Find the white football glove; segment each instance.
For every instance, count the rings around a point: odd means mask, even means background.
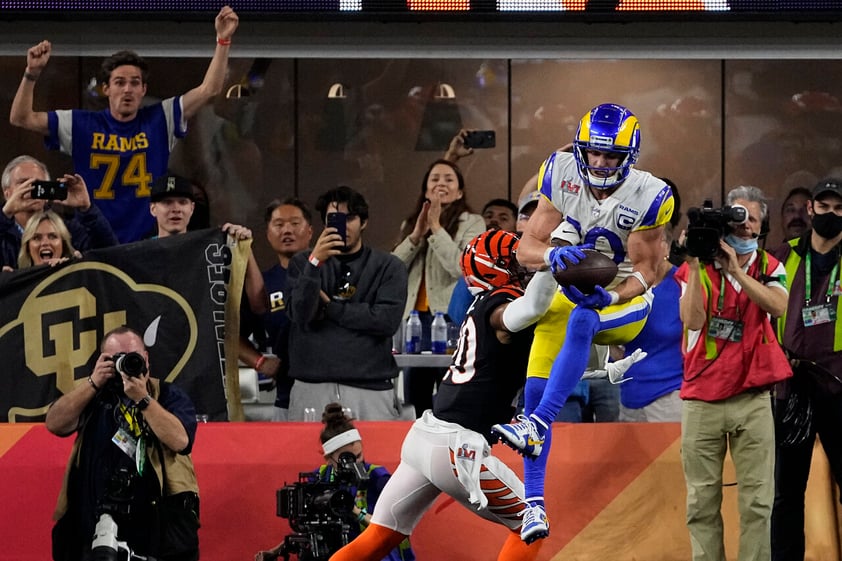
[[[624,375],[632,365],[642,360],[647,356],[646,352],[639,348],[628,356],[618,361],[608,363],[606,366],[606,370],[608,374],[609,381],[613,384],[620,384],[634,378],[624,378]]]

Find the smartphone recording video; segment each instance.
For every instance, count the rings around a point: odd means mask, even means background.
[[[347,218],[347,214],[343,212],[332,212],[327,215],[326,226],[335,228],[343,240],[343,244],[347,245],[346,228]]]
[[[464,146],[467,148],[481,149],[494,148],[496,145],[496,136],[494,130],[477,130],[467,132],[464,139]]]
[[[31,191],[31,196],[33,199],[54,200],[66,200],[68,193],[66,183],[59,181],[36,180],[32,182]]]

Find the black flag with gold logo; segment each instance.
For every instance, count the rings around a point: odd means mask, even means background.
[[[223,420],[230,419],[241,419],[236,353],[240,298],[250,243],[230,242],[221,230],[213,229],[91,251],[82,258],[55,267],[41,266],[11,273],[0,273],[0,358],[3,374],[0,378],[0,421],[19,422],[42,421],[50,403],[86,379],[98,357],[100,340],[109,330],[126,324],[141,334],[148,349],[151,375],[180,386],[192,397],[198,413],[208,415],[209,420]]]

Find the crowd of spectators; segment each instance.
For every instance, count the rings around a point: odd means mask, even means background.
[[[678,232],[678,189],[672,182],[633,168],[640,150],[639,122],[627,108],[604,103],[583,118],[574,143],[552,153],[516,200],[491,198],[477,215],[467,201],[465,178],[456,162],[474,152],[464,144],[466,129],[455,136],[443,158],[432,161],[423,176],[415,205],[403,220],[397,244],[388,252],[365,243],[370,204],[358,189],[341,185],[321,193],[313,210],[296,198],[271,201],[265,211],[266,238],[277,260],[263,271],[250,253],[245,275],[239,359],[275,388],[274,421],[301,421],[324,409],[325,472],[348,450],[362,462],[362,442],[350,420],[390,420],[418,416],[414,431],[445,434],[468,427],[491,442],[497,437],[530,458],[524,465],[526,486],[506,471],[505,482],[518,494],[519,520],[499,520],[528,544],[549,535],[544,493],[544,472],[554,421],[681,422],[682,465],[687,487],[687,522],[694,559],[725,559],[721,515],[722,462],[728,449],[738,473],[741,552],[778,561],[804,558],[804,496],[815,435],[819,435],[837,483],[842,482],[842,445],[835,429],[842,418],[838,333],[840,245],[842,241],[842,180],[831,179],[791,189],[781,207],[782,245],[770,254],[758,246],[768,215],[767,197],[758,187],[740,186],[728,192],[726,204],[746,209],[746,220],[729,224],[711,258],[675,254],[685,235]],[[53,51],[48,40],[29,48],[25,72],[11,108],[11,123],[47,137],[47,145],[73,157],[74,172],[58,177],[56,194],[38,191],[51,179],[45,164],[28,154],[11,159],[2,173],[3,206],[0,215],[0,265],[4,275],[35,266],[61,266],[93,249],[187,233],[195,207],[197,188],[190,179],[171,173],[166,164],[175,141],[187,134],[186,121],[221,91],[237,15],[227,6],[216,17],[217,46],[202,83],[182,95],[145,106],[147,63],[133,52],[121,51],[103,61],[101,83],[110,105],[104,112],[34,110],[34,89]],[[88,468],[111,472],[142,455],[144,446],[158,446],[149,456],[155,466],[183,476],[183,492],[196,494],[195,475],[187,461],[197,426],[189,396],[150,378],[144,338],[128,327],[106,333],[92,374],[55,402],[47,414],[47,428],[60,436],[80,435],[72,455]],[[422,322],[421,350],[431,351],[430,328],[435,312],[445,312],[452,323],[478,325],[489,354],[501,360],[516,333],[522,355],[517,366],[525,375],[521,418],[501,418],[502,405],[475,428],[452,378],[453,368],[399,368],[393,353],[393,336],[413,311]],[[108,490],[101,481],[89,488],[73,466],[63,494],[77,499],[61,506],[54,548],[83,551],[99,514],[97,503]],[[507,283],[484,285],[465,270],[466,256],[497,230],[514,249],[507,256],[541,275],[525,299],[526,273],[507,261],[506,272],[522,275],[512,293],[500,296]],[[590,293],[555,285],[547,273],[575,265],[594,247],[620,264],[615,281]],[[373,524],[397,560],[414,558],[404,541],[415,525],[377,512]],[[167,493],[164,478],[136,480],[141,513],[151,497]],[[140,553],[168,555],[159,535],[127,535]],[[126,376],[114,363],[118,353],[139,353],[145,365],[141,376]],[[617,120],[610,151],[582,130]],[[389,487],[386,472],[377,487],[392,504],[410,484],[400,477]],[[420,484],[474,503],[432,473]],[[375,495],[369,503],[356,503],[360,532],[371,525]],[[250,228],[226,222],[221,229],[236,241],[251,241]],[[169,559],[197,559],[197,544],[189,544]],[[504,374],[473,356],[474,366],[496,380]],[[792,427],[790,408],[804,407],[803,424]],[[115,431],[126,444],[116,452],[105,443]],[[600,210],[614,204],[631,213],[620,218]],[[462,328],[459,345],[467,345],[477,334]],[[498,467],[481,440],[484,461]],[[508,406],[519,388],[505,387]],[[522,307],[529,320],[510,316]],[[106,412],[119,409],[127,422]]]

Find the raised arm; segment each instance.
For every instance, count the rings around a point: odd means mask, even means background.
[[[79,425],[79,420],[86,406],[94,399],[97,394],[114,375],[113,364],[106,355],[101,354],[96,362],[93,370],[85,382],[80,383],[71,391],[65,394],[53,403],[46,415],[45,424],[48,431],[59,436],[67,436],[76,431]]]
[[[526,267],[538,270],[543,270],[547,268],[544,257],[548,247],[551,232],[561,223],[563,216],[543,194],[539,200],[536,209],[532,215],[521,238],[517,256],[519,262]]]
[[[723,240],[720,240],[720,252],[716,258],[723,268],[741,285],[747,296],[765,312],[775,317],[780,317],[786,312],[788,301],[788,294],[785,287],[779,283],[768,285],[752,277],[741,267],[734,249]],[[784,274],[781,266],[779,273]]]
[[[47,112],[37,112],[33,110],[34,87],[49,59],[51,51],[51,43],[45,40],[30,48],[27,52],[27,66],[11,106],[10,119],[11,124],[46,136],[49,132]]]
[[[226,74],[231,41],[233,35],[238,26],[238,16],[230,6],[224,6],[215,18],[215,27],[217,36],[215,52],[201,84],[184,94],[182,98],[183,113],[186,120],[192,117],[198,110],[215,96],[221,92]]]
[[[705,304],[700,277],[700,263],[697,257],[689,257],[687,261],[689,269],[688,272],[686,286],[680,300],[679,304],[680,318],[686,329],[697,331],[702,329],[707,319]]]

